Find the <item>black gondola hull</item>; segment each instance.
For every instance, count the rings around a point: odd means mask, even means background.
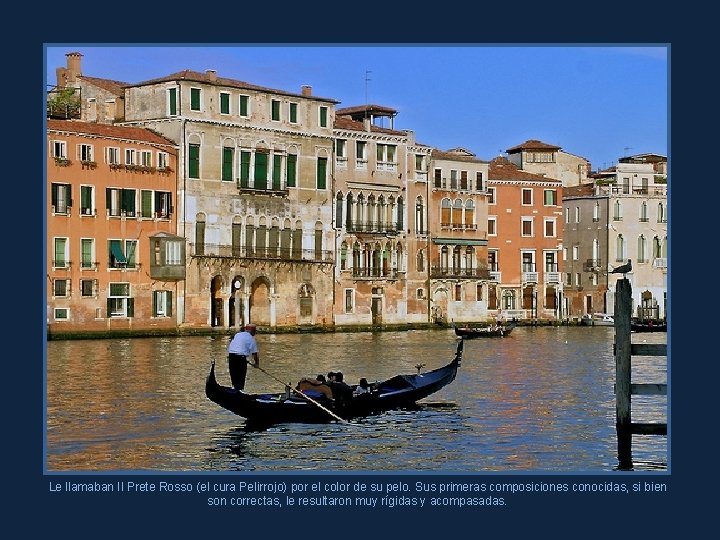
[[[516,326],[515,322],[501,330],[499,330],[484,328],[458,327],[453,325],[454,330],[456,335],[465,339],[486,338],[503,337],[508,336]]]
[[[216,380],[213,362],[206,380],[206,396],[213,402],[253,423],[269,425],[284,423],[326,423],[337,419],[334,415],[344,420],[367,416],[395,409],[413,407],[417,401],[429,396],[451,383],[455,379],[462,356],[463,344],[462,340],[458,343],[455,357],[448,365],[422,374],[398,375],[377,384],[372,393],[355,396],[341,404],[326,398],[309,400],[300,395],[294,395],[289,399],[283,394],[251,394],[218,384]]]

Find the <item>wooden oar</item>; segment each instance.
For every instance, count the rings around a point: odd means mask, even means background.
[[[347,421],[331,411],[318,402],[311,398],[301,391],[294,388],[289,384],[287,384],[283,381],[273,375],[262,368],[252,363],[246,358],[246,362],[253,367],[259,370],[267,375],[276,381],[282,384],[288,388],[295,393],[298,394],[324,411],[332,417],[343,423],[348,423]]]

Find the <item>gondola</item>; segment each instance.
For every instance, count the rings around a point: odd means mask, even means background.
[[[456,335],[465,339],[471,339],[487,337],[507,337],[518,324],[514,321],[506,326],[492,327],[459,327],[453,324],[453,327]]]
[[[631,321],[631,332],[667,332],[667,325],[665,321],[652,321],[654,320],[640,321]]]
[[[326,423],[340,419],[345,420],[367,416],[395,409],[412,407],[420,400],[440,390],[454,380],[462,359],[463,341],[459,340],[455,355],[449,364],[431,371],[408,375],[397,375],[382,382],[372,383],[370,393],[353,396],[341,401],[318,396],[310,397],[309,393],[291,392],[289,396],[285,393],[267,393],[253,394],[218,384],[215,375],[215,363],[213,360],[206,382],[206,395],[211,401],[232,412],[247,419],[248,422],[257,425],[272,425],[286,423]]]

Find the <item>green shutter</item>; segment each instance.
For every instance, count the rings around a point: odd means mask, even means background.
[[[177,88],[169,88],[169,116],[173,116],[177,115]]]
[[[153,217],[152,191],[147,190],[141,190],[141,216],[147,218]]]
[[[234,149],[230,148],[224,147],[222,157],[222,181],[233,181],[233,161]]]
[[[240,180],[240,185],[243,189],[249,187],[250,167],[251,153],[246,151],[241,151]]]
[[[195,111],[199,111],[200,109],[200,89],[195,88],[191,88],[191,110]]]
[[[188,176],[191,178],[199,178],[199,166],[200,146],[195,144],[190,144],[188,150]]]
[[[248,96],[242,95],[244,96],[240,96],[240,116],[248,116]]]
[[[121,210],[124,210],[128,216],[135,216],[135,200],[136,194],[134,189],[123,189],[121,193]]]
[[[281,179],[282,157],[280,154],[273,154],[273,168],[272,175],[273,179],[272,190],[281,190]]]
[[[297,123],[297,104],[295,103],[290,103],[290,122],[295,123]]]
[[[166,302],[165,315],[169,317],[172,316],[172,291],[168,291],[165,296],[166,300]]]
[[[297,162],[297,155],[293,154],[288,154],[287,159],[286,184],[287,187],[296,187]]]
[[[280,119],[280,101],[274,100],[271,101],[272,116],[272,120],[275,121],[279,121]]]
[[[127,298],[126,303],[127,301],[127,317],[133,317],[134,315],[134,298]]]
[[[152,294],[152,316],[157,316],[158,314],[158,309],[159,291],[153,291]]]
[[[81,208],[91,208],[92,202],[91,198],[92,190],[91,186],[81,186]]]
[[[326,189],[326,182],[327,162],[327,158],[319,157],[317,164],[317,189]]]
[[[255,164],[254,185],[255,189],[267,189],[267,180],[268,158],[268,154],[256,152],[255,157]]]
[[[323,127],[327,127],[327,114],[328,110],[327,107],[320,107],[320,126]]]
[[[220,96],[220,112],[224,114],[229,114],[230,112],[230,95],[225,93],[221,93]]]

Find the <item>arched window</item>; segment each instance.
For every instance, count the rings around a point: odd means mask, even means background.
[[[600,206],[599,202],[596,202],[593,209],[593,222],[598,222],[600,219]]]
[[[417,271],[420,272],[424,272],[425,270],[425,260],[424,251],[420,249],[417,253]]]
[[[335,228],[340,230],[343,226],[343,196],[341,192],[338,192],[336,198],[336,205]]]
[[[441,226],[446,227],[450,227],[452,222],[451,221],[451,204],[450,199],[444,198],[441,202]]]
[[[440,262],[440,269],[442,273],[447,273],[449,267],[448,252],[448,247],[444,245],[441,249],[441,254],[440,252],[441,257]]]
[[[613,218],[616,221],[621,221],[622,219],[622,208],[621,201],[617,200],[614,205],[614,209]]]
[[[205,215],[200,213],[196,218],[195,233],[195,249],[194,253],[197,255],[204,255],[205,251],[205,226],[206,228]]]
[[[467,200],[465,204],[464,225],[466,229],[474,229],[474,204],[473,200]]]
[[[385,210],[386,206],[386,202],[384,196],[380,195],[378,199],[376,210],[376,222],[377,230],[383,232],[387,229],[385,227],[386,223],[386,212]]]
[[[646,249],[646,240],[643,234],[638,237],[637,254],[637,262],[647,262]]]
[[[461,250],[460,246],[455,245],[453,249],[453,275],[460,275],[462,272],[462,263]]]
[[[397,215],[397,230],[401,232],[404,228],[404,201],[403,197],[398,197],[397,202],[397,209],[396,207]]]
[[[475,249],[471,246],[467,246],[465,250],[465,256],[464,267],[468,276],[473,276],[473,269],[475,266]]]
[[[358,196],[358,198],[356,207],[355,222],[354,230],[365,230],[364,226],[365,220],[365,197],[361,192]]]
[[[665,209],[664,205],[661,201],[658,205],[658,220],[657,218],[658,223],[662,223],[666,222]]]
[[[342,242],[340,250],[340,270],[346,270],[348,267],[348,263],[347,259],[348,253],[348,247],[346,242]]]
[[[346,221],[345,226],[346,230],[350,231],[354,230],[353,219],[353,197],[352,193],[348,193],[346,201]]]
[[[647,201],[643,201],[641,204],[640,210],[640,214],[639,218],[641,222],[647,222],[648,220],[648,208]]]
[[[653,258],[662,258],[662,246],[660,240],[658,236],[653,237],[653,255],[652,253]]]
[[[463,223],[463,204],[462,200],[456,199],[453,205],[452,216],[452,220],[451,220],[453,227],[460,227]]]
[[[361,263],[361,252],[360,245],[357,241],[353,245],[352,261],[353,271],[354,274],[358,274],[358,273],[363,266]]]
[[[417,234],[425,234],[424,217],[424,202],[422,197],[418,196],[416,199],[415,214],[415,230]]]
[[[374,221],[376,214],[376,204],[374,195],[369,195],[367,200],[366,219],[366,225],[365,230],[371,231],[375,230],[375,226]]]
[[[625,256],[625,243],[622,234],[619,234],[616,240],[616,262],[625,262],[626,257]]]

